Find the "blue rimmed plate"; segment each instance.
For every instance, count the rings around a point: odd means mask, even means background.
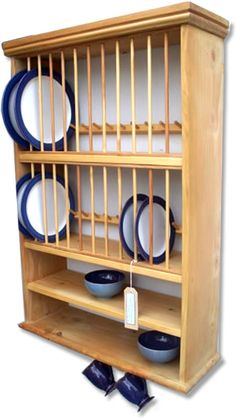
[[[29,149],[29,143],[25,139],[18,127],[15,116],[14,107],[15,109],[15,100],[18,86],[21,80],[25,75],[26,70],[18,72],[15,76],[14,75],[8,83],[4,91],[2,99],[2,114],[4,123],[6,128],[12,139],[25,149]]]
[[[166,246],[165,235],[166,203],[164,199],[158,196],[153,196],[153,263],[156,264],[162,263],[165,259]],[[135,229],[136,238],[138,245],[139,251],[145,260],[149,260],[149,198],[147,197],[142,203],[137,213]],[[175,237],[175,229],[173,226],[174,220],[174,216],[170,208],[169,215],[170,230],[169,245],[170,253],[174,245]]]
[[[44,225],[43,218],[43,202],[42,179],[41,174],[38,174],[29,182],[24,192],[22,200],[21,209],[23,221],[26,228],[32,236],[40,241],[45,241]],[[54,190],[53,185],[53,179],[51,173],[46,173],[45,176],[46,204],[47,217],[48,239],[49,242],[55,242],[56,238],[56,230],[54,212],[54,200],[52,199]],[[57,175],[56,182],[58,223],[58,230],[59,238],[62,239],[66,234],[66,211],[65,186],[64,179]],[[75,210],[75,203],[73,193],[69,187],[68,205],[70,209]],[[70,213],[70,223],[73,219],[73,215]]]
[[[25,74],[19,84],[16,95],[15,104],[15,118],[20,131],[24,138],[28,140],[36,149],[40,150],[40,128],[39,117],[40,113],[38,91],[38,69],[33,69]],[[51,113],[50,88],[50,83],[49,70],[46,68],[42,68],[42,97],[44,150],[48,151],[52,151],[52,136]],[[59,73],[54,72],[53,77],[54,107],[55,133],[55,146],[56,150],[62,150],[64,142],[63,112],[62,89],[62,79]],[[66,136],[68,141],[73,133],[73,129],[70,125],[74,122],[75,118],[74,107],[74,95],[67,81],[65,82],[66,104]]]
[[[32,237],[29,233],[24,223],[22,215],[21,207],[23,195],[26,188],[32,178],[30,173],[28,173],[20,178],[17,183],[16,186],[17,197],[18,217],[18,223],[20,232],[29,238],[33,238]]]
[[[122,244],[123,247],[127,254],[132,258],[134,258],[134,224],[133,219],[134,221],[133,214],[133,196],[131,196],[126,202],[123,208],[120,219],[119,227],[119,231]],[[138,210],[143,201],[147,200],[147,195],[143,194],[137,194],[137,210]],[[139,253],[138,258],[142,260],[143,259],[141,255]]]

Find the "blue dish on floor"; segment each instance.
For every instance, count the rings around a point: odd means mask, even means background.
[[[147,359],[152,362],[159,363],[165,363],[169,362],[173,360],[178,356],[180,347],[180,338],[156,331],[149,331],[141,334],[138,339],[138,347],[142,355]]]
[[[84,283],[88,291],[92,294],[98,297],[103,298],[110,298],[118,294],[123,290],[124,286],[125,275],[121,272],[113,270],[96,270],[98,271],[93,271],[86,274],[84,279]]]
[[[130,402],[138,406],[138,412],[149,402],[154,398],[154,396],[150,397],[148,394],[146,380],[130,373],[127,373],[110,388],[109,393],[116,389]]]
[[[98,388],[106,392],[105,396],[106,395],[107,395],[115,383],[112,367],[102,362],[95,360],[82,372],[88,379],[88,380]]]

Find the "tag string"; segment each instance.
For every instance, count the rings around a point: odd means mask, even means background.
[[[138,262],[134,259],[133,259],[130,264],[130,288],[134,287],[133,286],[133,274],[132,270],[134,262],[135,263],[136,263]]]

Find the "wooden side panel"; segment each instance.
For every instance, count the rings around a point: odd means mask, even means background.
[[[217,348],[219,302],[220,250],[221,206],[222,125],[223,79],[223,39],[186,24],[181,31],[182,96],[184,153],[183,160],[183,268],[182,307],[182,341],[180,375],[181,380],[186,381],[190,379],[211,359],[216,355]]]

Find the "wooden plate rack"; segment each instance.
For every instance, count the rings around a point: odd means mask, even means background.
[[[219,359],[217,345],[218,333],[220,257],[221,184],[223,69],[223,41],[228,31],[228,21],[191,3],[182,3],[172,6],[6,42],[2,44],[5,55],[11,57],[12,75],[21,69],[38,68],[38,100],[41,148],[37,152],[31,147],[26,152],[15,144],[16,179],[30,171],[33,178],[36,172],[42,173],[45,243],[20,237],[22,260],[25,320],[20,326],[24,329],[120,368],[180,391],[187,392]],[[121,296],[110,300],[98,300],[87,293],[82,284],[83,276],[67,269],[67,259],[113,268],[129,272],[131,259],[124,253],[118,234],[118,227],[127,187],[134,198],[134,222],[137,211],[137,194],[140,190],[140,181],[150,199],[159,191],[165,199],[167,210],[176,205],[175,198],[179,197],[180,207],[175,226],[179,245],[170,254],[169,239],[170,227],[167,214],[165,222],[166,260],[158,265],[153,264],[153,236],[149,240],[149,260],[132,265],[134,274],[179,284],[182,298],[140,289],[139,332],[126,330],[120,322],[124,317],[123,300]],[[154,365],[143,359],[137,349],[136,340],[142,328],[155,329],[181,337],[180,359],[165,365]],[[69,225],[70,212],[67,204],[66,239],[59,240],[57,214],[56,174],[64,174],[66,193],[72,181],[77,203],[73,225]],[[62,76],[64,151],[55,151],[55,119],[53,81],[53,70],[59,71]],[[44,151],[44,114],[42,92],[42,66],[49,67],[52,151]],[[55,244],[47,241],[47,210],[45,184],[46,170],[53,174],[54,192],[53,197],[56,234]],[[75,96],[75,112],[74,137],[67,142],[67,127],[65,81],[68,77]],[[177,51],[179,67],[170,60],[172,50]],[[172,97],[175,87],[179,89],[181,101]],[[150,205],[149,227],[152,232],[153,210]],[[142,112],[136,112],[142,102],[142,92],[146,92]],[[179,118],[175,118],[172,103],[179,109]],[[128,80],[129,94],[124,86],[124,77]],[[156,86],[162,84],[158,100]],[[124,59],[128,70],[123,76]],[[175,147],[175,138],[179,138],[178,147]],[[95,78],[94,65],[99,71]],[[96,99],[98,111],[94,108]],[[111,210],[111,200],[115,202]]]

